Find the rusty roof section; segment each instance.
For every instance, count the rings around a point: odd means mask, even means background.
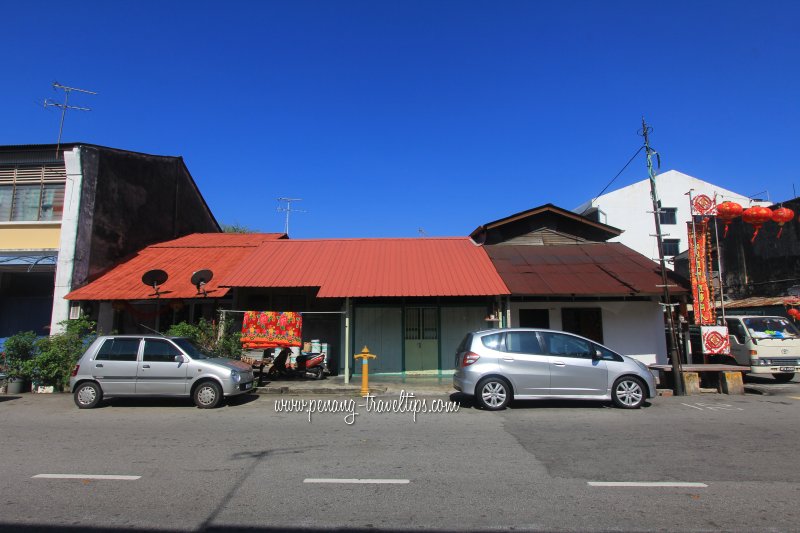
[[[505,295],[509,292],[484,250],[465,237],[450,238],[374,239],[276,240],[264,242],[232,272],[219,282],[225,287],[319,287],[318,297],[396,297]]]
[[[162,299],[186,299],[202,297],[190,280],[193,273],[205,269],[211,270],[214,276],[205,287],[208,297],[216,298],[226,295],[230,289],[219,285],[220,280],[231,271],[263,242],[282,238],[283,234],[198,233],[146,247],[129,260],[113,268],[85,286],[70,292],[65,298],[69,300],[147,300],[156,298],[153,287],[142,284],[142,275],[149,270],[158,269],[166,271],[169,279],[159,288]]]
[[[609,234],[609,239],[621,234],[623,230],[585,217],[571,211],[563,209],[550,203],[549,203],[521,212],[490,222],[481,225],[472,232],[471,236],[478,234],[482,230],[493,229],[522,219],[536,216],[547,212],[551,212],[555,214],[587,225],[603,231]]]
[[[499,245],[485,246],[487,253],[512,294],[519,295],[554,296],[642,296],[659,295],[663,293],[661,274],[658,265],[644,256],[620,243],[592,243],[592,244],[535,246],[515,245]],[[681,294],[688,292],[686,281],[669,271],[670,284],[678,285],[670,288],[670,293]]]

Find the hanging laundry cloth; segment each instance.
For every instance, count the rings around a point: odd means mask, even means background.
[[[247,311],[244,315],[241,339],[243,347],[247,349],[265,349],[269,348],[301,346],[302,318],[301,313],[291,312],[269,312]]]

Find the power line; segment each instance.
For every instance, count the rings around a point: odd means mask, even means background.
[[[592,203],[607,190],[614,182],[627,168],[633,161],[636,157],[645,147],[643,144],[634,154],[628,161],[625,165],[597,195],[590,201],[588,206],[581,214],[582,217],[588,210],[592,208]]]

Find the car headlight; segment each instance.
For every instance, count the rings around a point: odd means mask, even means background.
[[[242,377],[240,373],[233,371],[231,373],[231,378],[233,382],[238,383],[240,382]]]
[[[771,360],[767,359],[762,359],[762,365],[766,366],[770,366],[772,364]]]

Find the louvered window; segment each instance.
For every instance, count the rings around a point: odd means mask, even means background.
[[[58,221],[62,219],[66,176],[64,167],[55,165],[40,165],[38,166],[16,166],[0,167],[0,222]]]

